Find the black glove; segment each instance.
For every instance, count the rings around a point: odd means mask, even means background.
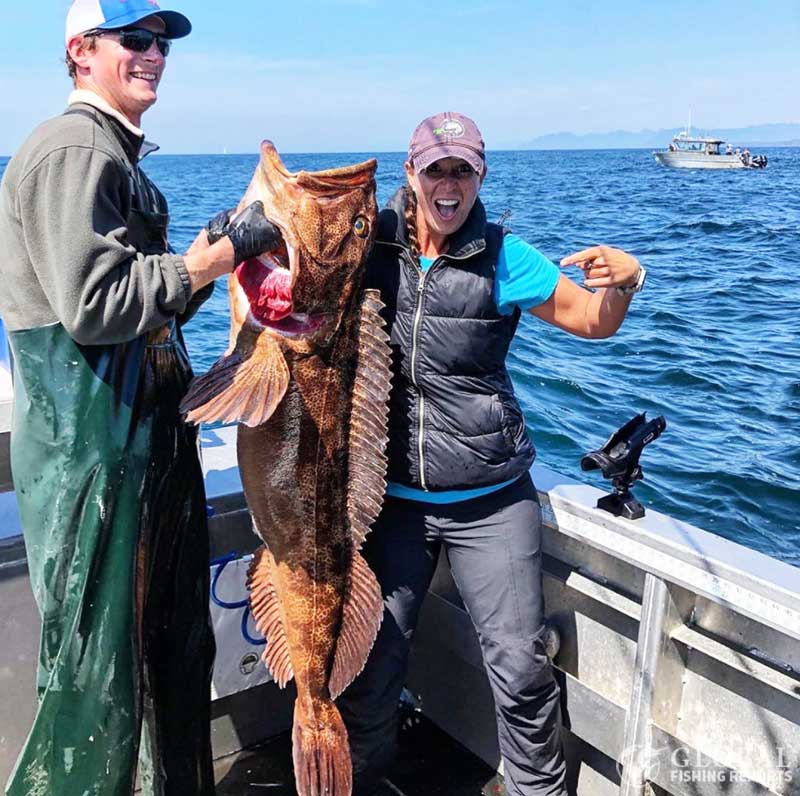
[[[278,248],[282,241],[280,230],[265,217],[262,201],[255,201],[229,221],[224,232],[228,237],[233,245],[236,264],[267,251],[272,251]]]
[[[232,215],[236,209],[230,210],[223,210],[212,218],[206,226],[207,236],[209,244],[214,244],[227,234],[227,229]]]

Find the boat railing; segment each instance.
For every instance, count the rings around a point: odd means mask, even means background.
[[[728,794],[800,794],[800,570],[655,511],[632,523],[594,508],[601,491],[541,467],[533,467],[544,516],[545,594],[548,619],[559,631],[562,646],[555,660],[563,688],[567,731],[565,738],[572,787],[577,794]],[[481,671],[479,648],[445,566],[437,573],[418,633],[412,679],[426,713],[464,744],[490,762],[499,764],[489,692]],[[473,684],[463,695],[436,685],[463,681]]]

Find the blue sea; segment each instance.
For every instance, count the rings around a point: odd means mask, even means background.
[[[766,149],[770,166],[764,171],[711,172],[670,170],[658,165],[646,150],[491,152],[488,158],[489,172],[481,194],[491,220],[511,211],[506,225],[554,260],[598,242],[629,249],[649,268],[646,289],[634,299],[623,328],[610,340],[584,341],[524,316],[508,362],[541,464],[603,488],[608,485],[597,475],[580,472],[581,455],[602,445],[611,432],[639,412],[666,416],[667,430],[641,457],[645,478],[634,490],[645,505],[800,567],[800,291],[797,275],[800,270],[800,149]],[[209,216],[238,202],[255,168],[257,156],[155,156],[148,158],[145,168],[171,201],[173,246],[184,250]],[[196,371],[205,370],[226,347],[228,326],[227,291],[220,289],[188,328],[188,343]],[[402,153],[285,155],[288,169],[322,169],[378,157],[378,199],[383,204],[404,179]]]

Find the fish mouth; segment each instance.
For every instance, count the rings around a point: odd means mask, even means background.
[[[249,303],[251,320],[258,326],[286,337],[304,337],[314,334],[324,323],[325,315],[313,315],[295,311],[292,292],[297,272],[297,258],[295,250],[284,242],[275,250],[244,261],[235,270],[236,278]]]

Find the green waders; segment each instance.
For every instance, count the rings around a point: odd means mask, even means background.
[[[37,685],[39,701],[35,722],[6,789],[8,796],[128,796],[133,793],[138,763],[144,794],[202,796],[214,793],[210,740],[210,679],[215,647],[208,617],[208,534],[202,473],[198,457],[196,432],[182,423],[178,407],[192,373],[176,323],[125,344],[79,346],[59,324],[9,334],[16,378],[11,463],[24,532],[32,587],[43,620]],[[136,210],[129,219],[129,239],[143,251],[165,246],[166,216]]]

